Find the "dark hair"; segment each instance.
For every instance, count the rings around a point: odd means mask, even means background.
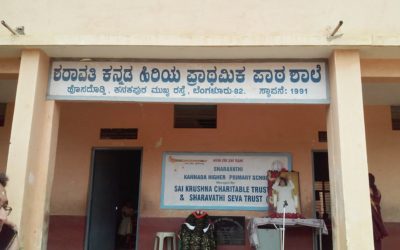
[[[279,184],[282,180],[285,184],[286,187],[287,185],[287,179],[284,177],[280,177],[280,179]]]
[[[374,193],[377,192],[377,188],[375,184],[375,178],[373,174],[369,173],[369,185],[371,189],[372,189]]]
[[[4,187],[5,187],[9,179],[8,178],[5,174],[6,173],[0,173],[0,184]]]
[[[373,174],[369,173],[369,184],[370,186],[375,185],[375,178]]]

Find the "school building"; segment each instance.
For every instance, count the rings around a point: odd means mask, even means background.
[[[217,185],[217,180],[178,180],[170,166],[187,156],[199,160],[191,165],[202,165],[205,160],[193,156],[214,156],[219,159],[248,157],[288,155],[290,169],[299,173],[299,198],[302,214],[306,219],[326,215],[333,249],[372,250],[373,244],[368,172],[373,173],[382,196],[382,216],[390,235],[383,240],[383,249],[396,249],[400,242],[400,202],[398,191],[400,172],[400,33],[400,2],[393,0],[375,1],[304,1],[270,2],[255,0],[235,2],[225,0],[193,2],[175,0],[171,2],[149,1],[29,1],[19,2],[5,0],[0,10],[3,23],[0,27],[0,172],[6,172],[10,179],[7,189],[10,205],[13,209],[9,219],[18,225],[21,244],[24,249],[96,249],[96,244],[104,246],[117,240],[115,232],[121,206],[128,200],[135,204],[135,249],[147,250],[153,247],[155,233],[161,231],[178,231],[181,223],[193,210],[204,209],[212,216],[243,216],[247,222],[252,218],[268,216],[268,210],[253,204],[257,199],[241,201],[239,195],[225,204],[211,203],[206,196],[192,196],[198,198],[175,200],[172,196],[181,189],[168,190],[180,181],[193,184],[195,189],[202,185]],[[287,249],[318,249],[317,241],[305,228],[288,232]],[[222,245],[218,249],[251,249],[248,229],[244,228],[246,242],[242,245]],[[213,174],[228,178],[229,174],[215,167]],[[248,165],[242,174],[252,176],[252,165]],[[185,174],[196,175],[197,171],[187,168]],[[253,185],[250,177],[246,185]],[[183,190],[190,184],[182,184]]]

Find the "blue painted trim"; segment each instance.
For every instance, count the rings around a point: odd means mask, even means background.
[[[160,200],[160,205],[162,209],[164,206],[164,200],[165,184],[165,166],[167,154],[166,151],[164,154],[163,152],[162,167],[162,181],[161,185]]]
[[[160,209],[177,209],[181,210],[190,209],[197,209],[199,208],[207,210],[243,210],[250,211],[248,210],[255,211],[268,211],[269,207],[268,206],[264,207],[253,207],[231,206],[203,206],[199,205],[187,206],[164,205],[165,182],[166,160],[168,154],[181,155],[220,155],[220,156],[224,155],[247,156],[257,155],[260,156],[286,156],[288,159],[288,170],[292,172],[292,157],[290,153],[280,152],[272,152],[268,153],[258,152],[239,153],[231,152],[172,152],[168,151],[163,153],[162,166],[162,179],[160,197]]]
[[[325,85],[326,89],[326,95],[327,95],[325,100],[327,100],[327,104],[330,104],[330,90],[329,73],[329,65],[325,62],[322,63],[325,65],[325,71],[326,87]]]
[[[254,211],[268,211],[268,207],[251,207],[231,206],[203,206],[199,205],[193,206],[163,206],[163,205],[159,208],[164,209],[168,209],[187,210],[193,210],[201,208],[201,209],[208,210],[235,210]]]

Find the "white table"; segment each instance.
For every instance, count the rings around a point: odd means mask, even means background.
[[[263,218],[254,218],[250,219],[248,226],[250,237],[249,237],[251,245],[257,248],[259,245],[259,241],[257,231],[258,226],[267,225],[274,225],[276,228],[283,225],[283,218],[270,218],[267,217]],[[320,250],[322,250],[322,234],[329,234],[325,222],[321,219],[291,219],[285,218],[285,226],[302,226],[311,227],[317,230],[319,239]]]

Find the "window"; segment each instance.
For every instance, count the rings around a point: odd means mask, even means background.
[[[318,141],[321,142],[327,142],[327,131],[318,131]]]
[[[174,128],[217,128],[217,105],[174,105]]]
[[[114,140],[133,139],[137,139],[138,135],[138,129],[136,128],[102,128],[100,131],[100,139],[110,139]]]
[[[0,127],[3,127],[5,123],[5,119],[6,107],[6,103],[0,103]]]
[[[314,198],[315,218],[322,219],[325,221],[329,234],[322,236],[322,242],[323,249],[333,249],[332,244],[332,223],[331,200],[329,172],[328,151],[314,151],[313,154],[314,185],[314,189],[315,193]]]
[[[315,181],[314,183],[315,197],[315,205],[316,217],[320,219],[326,219],[331,217],[331,204],[330,189],[330,185],[329,180],[327,181]]]
[[[395,130],[400,130],[400,106],[391,106],[391,113],[392,125],[392,129]]]

